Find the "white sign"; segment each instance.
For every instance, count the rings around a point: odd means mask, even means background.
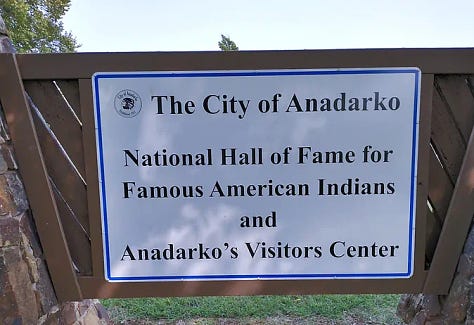
[[[362,278],[409,278],[413,273],[418,119],[421,72],[415,68],[252,71],[95,73],[93,81],[106,280],[111,281],[137,281]]]

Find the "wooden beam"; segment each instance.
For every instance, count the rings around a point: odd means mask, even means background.
[[[25,184],[25,188],[43,249],[49,271],[57,297],[60,302],[71,300],[81,300],[82,296],[65,238],[51,187],[29,107],[28,99],[25,93],[21,77],[18,68],[15,55],[11,54],[0,54],[0,78],[2,86],[0,88],[0,98],[3,106],[13,142],[20,172]]]
[[[438,49],[360,49],[326,50],[275,51],[183,52],[113,53],[83,53],[28,55],[19,55],[18,59],[21,73],[24,79],[46,79],[50,80],[91,78],[92,74],[96,72],[117,71],[184,71],[195,70],[292,69],[343,68],[419,67],[423,73],[434,74],[474,74],[474,48],[440,48]]]
[[[90,277],[82,276],[78,277],[85,298],[100,298],[163,297],[209,296],[274,295],[331,294],[365,294],[410,293],[419,293],[421,289],[417,284],[426,277],[426,272],[422,270],[418,274],[409,279],[332,279],[310,280],[259,280],[219,281],[184,281],[162,282],[108,282],[102,277]]]
[[[474,129],[471,133],[467,148],[448,209],[446,217],[431,265],[425,284],[424,291],[426,293],[447,294],[454,276],[460,255],[461,255],[465,240],[471,224],[474,212]]]

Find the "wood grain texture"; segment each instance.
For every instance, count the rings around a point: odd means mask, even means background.
[[[436,77],[436,82],[439,88],[440,95],[448,106],[451,113],[465,143],[469,140],[470,133],[474,123],[474,99],[468,85],[467,76],[451,75],[446,75]]]
[[[447,172],[452,183],[455,183],[458,176],[465,150],[465,143],[455,122],[446,104],[441,97],[436,88],[433,92],[433,110],[432,117],[431,140],[440,160]]]
[[[91,229],[90,235],[91,237],[92,259],[93,274],[100,277],[104,277],[104,265],[101,216],[99,196],[99,190],[96,145],[95,128],[92,93],[92,84],[91,79],[80,79],[79,84],[83,124],[83,129],[84,157],[86,164],[87,199],[87,205]]]
[[[92,275],[91,254],[91,248],[90,239],[82,228],[74,213],[62,196],[53,182],[52,183],[53,191],[58,209],[65,236],[67,240],[68,247],[74,264],[77,268],[80,275]]]
[[[25,81],[25,89],[32,99],[36,106],[40,111],[43,117],[61,144],[79,172],[84,179],[85,169],[84,164],[81,126],[76,119],[59,91],[52,81]]]
[[[446,173],[446,171],[441,164],[433,150],[430,150],[429,171],[429,197],[431,204],[432,204],[436,214],[442,223],[444,221],[448,208],[451,198],[454,186],[451,182],[449,177]]]
[[[80,101],[78,81],[76,80],[57,80],[56,82],[62,93],[73,110],[79,119],[81,121],[81,112]]]
[[[45,164],[49,175],[53,180],[64,198],[73,211],[82,226],[89,235],[89,225],[87,207],[87,199],[86,186],[59,146],[49,131],[47,126],[34,109],[32,115],[39,141],[44,157]]]
[[[426,218],[426,232],[425,234],[426,246],[425,250],[426,254],[426,262],[428,266],[432,261],[441,230],[441,224],[438,219],[432,211],[428,211]]]
[[[95,72],[114,71],[179,71],[196,70],[275,69],[342,68],[419,67],[424,74],[474,74],[474,48],[443,49],[362,49],[328,50],[270,51],[164,52],[132,53],[81,53],[30,55],[18,55],[18,59],[21,73],[24,79],[90,79]]]
[[[463,160],[461,170],[455,186],[444,224],[443,225],[432,262],[425,285],[425,293],[448,293],[465,240],[471,224],[474,212],[474,131],[471,134],[466,153]]]

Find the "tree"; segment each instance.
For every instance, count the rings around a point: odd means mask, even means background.
[[[74,52],[79,46],[74,36],[70,32],[65,31],[61,19],[70,7],[70,0],[0,0],[0,14],[4,20],[10,36],[18,53],[41,53],[64,52]]]
[[[233,41],[227,36],[221,34],[221,41],[218,42],[218,44],[219,48],[223,51],[238,51],[239,49],[235,43],[234,41]]]

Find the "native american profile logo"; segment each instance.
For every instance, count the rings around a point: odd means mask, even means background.
[[[134,91],[129,89],[125,89],[120,91],[115,97],[114,102],[115,109],[120,116],[130,118],[134,117],[140,113],[142,106],[142,102],[140,96]]]

